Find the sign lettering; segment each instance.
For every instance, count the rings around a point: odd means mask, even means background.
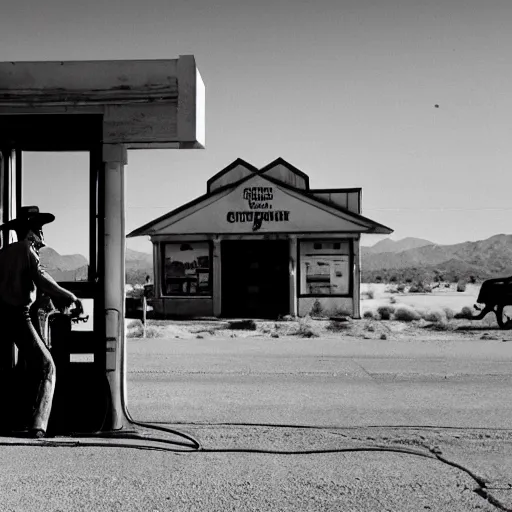
[[[273,187],[248,187],[243,190],[243,198],[247,203],[248,210],[238,211],[228,211],[226,220],[230,223],[252,223],[252,231],[259,231],[263,222],[277,223],[284,222],[289,222],[290,218],[290,211],[280,210],[274,210],[271,202],[274,200]]]

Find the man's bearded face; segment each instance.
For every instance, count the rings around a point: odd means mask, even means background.
[[[40,228],[31,228],[28,232],[26,239],[30,241],[33,245],[36,251],[37,251],[38,253],[41,248],[46,246],[42,229]]]

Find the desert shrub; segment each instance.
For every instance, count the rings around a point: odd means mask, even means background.
[[[366,290],[366,295],[368,298],[369,299],[374,299],[375,292],[373,288],[368,288],[367,292]]]
[[[240,320],[232,321],[228,322],[228,329],[235,330],[256,330],[257,326],[255,321],[251,319],[247,319],[249,320]]]
[[[128,323],[127,322],[126,333],[126,337],[129,338],[142,338],[143,334],[143,330],[142,323],[140,320],[133,320]]]
[[[390,281],[391,283],[395,283],[397,281],[397,277],[398,276],[394,275],[390,277]]]
[[[465,292],[466,290],[466,282],[462,280],[457,283],[457,292]]]
[[[420,316],[417,312],[410,308],[404,307],[400,307],[395,310],[394,315],[395,320],[401,321],[408,322],[415,320],[419,320]]]
[[[375,316],[373,311],[369,310],[368,310],[364,312],[363,317],[364,318],[373,319],[374,317]]]
[[[397,288],[397,292],[402,293],[405,291],[405,284],[401,283],[399,284],[398,284]]]
[[[409,289],[409,293],[429,293],[432,291],[430,286],[426,285],[423,281],[418,281],[417,283],[412,285]]]
[[[407,278],[406,281],[406,283],[410,284],[411,282],[412,284],[412,278]]]
[[[470,282],[471,284],[475,284],[477,280],[475,276],[471,275],[470,278]]]
[[[310,312],[311,317],[312,316],[322,316],[324,308],[318,299],[317,298],[314,302]]]
[[[452,309],[447,307],[443,308],[443,310],[447,320],[450,320],[454,318],[454,313]]]
[[[423,316],[424,320],[428,322],[437,323],[443,323],[446,321],[446,317],[444,313],[444,311],[435,310],[431,310],[426,312]]]
[[[319,337],[319,334],[315,331],[311,325],[311,318],[308,314],[305,317],[299,318],[298,326],[296,330],[291,332],[291,334],[301,337],[308,338]]]
[[[377,310],[377,311],[379,315],[382,320],[390,320],[391,316],[394,312],[394,308],[391,306],[383,305],[385,306],[380,306]]]
[[[471,319],[473,315],[472,309],[466,306],[462,308],[462,310],[460,312],[455,314],[454,317],[454,318],[459,319]]]
[[[341,322],[333,320],[332,319],[326,327],[327,330],[333,332],[337,332],[346,331],[349,327],[350,324],[347,322]]]
[[[391,304],[395,304],[397,301],[395,297],[390,297],[390,302]]]

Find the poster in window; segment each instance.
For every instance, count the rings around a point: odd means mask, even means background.
[[[344,295],[349,293],[349,257],[344,255],[326,255],[324,256],[306,256],[302,257],[301,266],[301,292],[304,294],[317,295]]]

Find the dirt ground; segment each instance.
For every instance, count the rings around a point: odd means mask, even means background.
[[[460,311],[464,307],[468,307],[472,308],[477,298],[480,288],[480,284],[467,284],[464,292],[457,292],[457,284],[453,283],[441,283],[438,288],[434,288],[431,293],[396,293],[397,286],[393,285],[378,283],[361,283],[362,312],[369,310],[376,310],[380,305],[390,304],[392,300],[396,301],[395,307],[402,304],[418,309],[439,308],[449,308],[455,313]]]
[[[318,337],[368,339],[422,340],[481,339],[512,341],[512,331],[500,330],[493,312],[480,321],[452,318],[465,307],[473,310],[480,286],[468,284],[464,292],[457,292],[456,284],[442,285],[429,293],[406,293],[396,293],[396,286],[376,283],[361,285],[361,306],[363,319],[357,320],[344,318],[334,319],[308,316],[303,318],[286,317],[276,321],[262,320],[246,321],[210,318],[189,320],[148,320],[145,331],[140,320],[126,320],[128,338],[155,337],[165,338],[266,337],[270,338],[295,337],[314,338]],[[394,311],[401,309],[411,313],[415,320],[409,321],[397,321],[392,313],[390,319],[382,319],[378,308],[383,306],[388,306]]]
[[[348,320],[343,322],[325,319],[305,318],[304,319],[285,321],[275,321],[255,320],[251,328],[231,328],[229,320],[208,319],[196,320],[148,320],[145,333],[139,320],[127,320],[127,338],[204,338],[229,337],[236,338],[240,337],[291,338],[311,338],[313,343],[315,338],[339,338],[395,340],[441,340],[482,339],[512,341],[512,330],[500,330],[494,321],[473,321],[453,319],[445,323],[429,322],[423,319],[409,322],[373,319]]]

